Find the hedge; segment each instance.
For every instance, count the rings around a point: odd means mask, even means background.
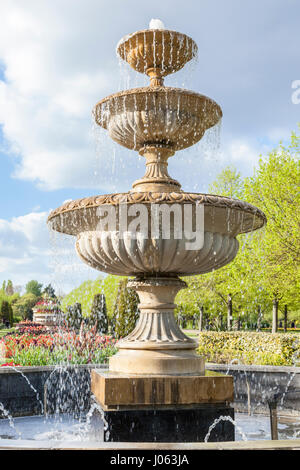
[[[228,363],[234,360],[241,364],[270,365],[299,365],[300,359],[300,341],[299,334],[285,333],[286,334],[278,333],[273,334],[260,332],[207,332],[201,332],[199,336],[199,346],[197,352],[210,362],[221,363]]]

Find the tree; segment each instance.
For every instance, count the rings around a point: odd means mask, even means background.
[[[203,329],[204,325],[208,323],[208,320],[215,316],[215,312],[212,295],[209,286],[210,282],[210,276],[207,274],[201,275],[184,277],[187,287],[179,291],[175,300],[177,307],[175,310],[175,314],[186,317],[188,319],[198,318],[198,327],[200,331]]]
[[[38,301],[38,297],[31,293],[27,293],[29,294],[25,294],[21,297],[13,304],[13,309],[15,317],[16,316],[20,316],[23,318],[28,319],[32,319],[32,315],[33,315],[32,309]]]
[[[243,293],[243,284],[247,269],[244,264],[243,256],[240,251],[234,260],[226,266],[211,273],[209,277],[209,288],[214,295],[218,297],[221,303],[226,308],[227,314],[227,329],[231,331],[234,308],[233,304],[234,300],[241,300]],[[212,185],[210,185],[209,189],[211,193],[238,199],[243,199],[244,185],[240,174],[234,167],[226,167],[220,174]]]
[[[71,329],[79,330],[83,319],[81,305],[80,303],[76,302],[73,306],[69,306],[67,307],[67,311],[65,315],[65,319],[67,326]]]
[[[45,288],[43,293],[47,295],[49,297],[53,299],[56,299],[57,298],[55,294],[55,291],[51,284],[48,284]]]
[[[240,173],[232,166],[228,166],[223,169],[216,179],[209,187],[209,192],[219,195],[226,196],[231,198],[242,199],[244,191],[243,184],[243,180]]]
[[[11,280],[8,280],[7,282],[5,291],[7,296],[12,296],[14,293],[14,289],[13,284]]]
[[[106,305],[105,296],[102,294],[96,294],[94,297],[93,304],[90,315],[88,319],[88,323],[93,326],[97,324],[97,331],[101,334],[108,334],[108,321]]]
[[[258,206],[267,216],[267,224],[263,232],[263,239],[259,251],[259,263],[263,267],[261,279],[261,283],[270,294],[272,299],[273,309],[272,331],[277,332],[277,326],[280,300],[286,305],[295,306],[299,284],[300,246],[300,193],[299,189],[300,173],[299,150],[300,136],[293,132],[288,146],[281,144],[268,154],[266,158],[261,158],[253,177],[245,179],[245,196],[247,201]]]
[[[11,326],[13,322],[13,312],[12,308],[10,304],[7,300],[4,300],[1,302],[0,315],[3,323],[9,322]]]
[[[107,314],[110,319],[112,318],[118,290],[118,286],[120,279],[124,279],[125,277],[109,275],[104,278],[100,277],[95,280],[89,280],[85,281],[79,286],[66,295],[62,301],[62,308],[65,312],[69,305],[73,305],[75,302],[79,302],[82,307],[83,316],[88,317],[91,311],[95,294],[103,293],[105,295]]]
[[[42,293],[42,284],[38,283],[38,281],[34,280],[30,280],[26,285],[26,293],[35,295],[37,297],[41,297]]]
[[[119,283],[117,298],[115,306],[114,317],[114,333],[117,338],[124,337],[131,333],[134,328],[139,317],[139,312],[138,307],[139,299],[137,293],[131,288],[127,287],[128,280],[123,278]]]

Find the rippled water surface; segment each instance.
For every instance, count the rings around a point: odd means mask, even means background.
[[[103,426],[101,422],[97,420],[97,429],[92,425],[87,423],[85,419],[76,419],[70,415],[48,416],[38,416],[14,418],[12,426],[8,419],[4,419],[0,420],[0,447],[1,445],[1,440],[19,440],[50,441],[58,442],[67,441],[72,441],[80,443],[85,442],[100,442]],[[238,431],[242,431],[248,440],[268,440],[271,438],[270,431],[270,421],[268,416],[256,415],[249,416],[245,414],[236,413],[235,418],[236,424],[239,430],[236,430],[236,441],[242,440],[242,434]],[[279,439],[291,439],[300,438],[300,418],[280,418],[278,426]]]

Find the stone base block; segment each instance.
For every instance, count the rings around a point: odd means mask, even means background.
[[[138,375],[134,376],[98,370],[92,370],[91,375],[91,390],[97,401],[104,410],[132,408],[151,407],[154,405],[171,406],[183,405],[216,404],[233,402],[233,377],[224,375],[200,376],[182,375],[183,376],[170,375]]]
[[[104,421],[103,436],[103,441],[124,442],[203,442],[211,425],[222,416],[234,418],[234,410],[228,404],[233,401],[233,377],[224,375],[195,376],[187,375],[128,375],[98,370],[92,370],[91,377],[91,390],[96,401],[100,404],[103,411],[98,417]],[[218,442],[234,440],[234,426],[228,419],[219,421],[211,432],[209,440]]]
[[[209,429],[216,419],[225,416],[234,419],[234,411],[232,407],[224,405],[210,404],[200,406],[187,408],[134,410],[104,411],[101,417],[104,421],[103,438],[104,442],[199,442],[203,442],[209,431]],[[234,441],[235,437],[234,426],[229,420],[221,420],[211,431],[208,440],[210,442],[215,442]]]

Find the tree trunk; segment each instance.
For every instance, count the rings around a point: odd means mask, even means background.
[[[223,317],[221,313],[219,315],[219,319],[220,329],[222,332],[223,328]]]
[[[272,333],[276,333],[278,329],[278,306],[279,302],[277,298],[275,297],[274,296],[273,303],[273,309],[272,326]]]
[[[284,306],[284,332],[287,332],[287,327],[288,315],[288,311],[286,303]]]
[[[202,306],[200,306],[199,317],[199,331],[202,331],[203,327],[203,321],[204,311],[204,307]]]
[[[231,330],[232,314],[232,298],[231,294],[228,295],[227,306],[227,330],[229,331]]]
[[[259,304],[258,308],[258,312],[257,327],[257,331],[260,331],[261,330],[261,326],[262,314],[261,306]]]

